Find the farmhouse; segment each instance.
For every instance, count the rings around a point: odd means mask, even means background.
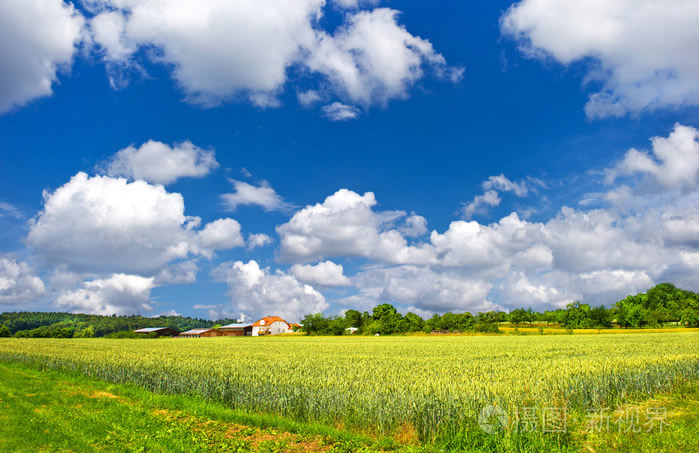
[[[170,328],[164,327],[148,327],[150,328],[145,328],[134,330],[134,333],[146,334],[155,333],[159,336],[176,336],[180,333],[178,331]]]
[[[216,329],[202,328],[204,329],[193,329],[179,334],[179,337],[186,338],[213,337],[222,336],[226,335],[224,333]]]
[[[219,330],[225,336],[252,336],[252,325],[248,323],[234,323],[220,327]]]
[[[259,320],[252,324],[252,336],[258,336],[273,335],[292,332],[292,327],[286,321],[279,317],[275,316],[268,316]]]
[[[220,332],[226,336],[260,336],[273,335],[292,332],[295,326],[301,327],[297,324],[290,324],[280,317],[274,316],[267,316],[253,323],[235,323],[223,326],[219,328]]]

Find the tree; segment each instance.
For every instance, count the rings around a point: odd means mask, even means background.
[[[1,326],[0,327],[0,337],[9,337],[11,336],[11,332],[9,328],[7,326],[3,325]]]
[[[512,311],[509,315],[509,320],[515,327],[519,327],[520,324],[527,321],[529,318],[528,313],[523,309],[517,309]]]
[[[303,318],[301,322],[303,331],[307,332],[309,335],[316,334],[320,334],[327,333],[329,326],[329,320],[324,317],[322,313],[319,313],[311,315],[307,315]]]

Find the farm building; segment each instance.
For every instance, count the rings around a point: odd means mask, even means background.
[[[224,336],[226,335],[224,333],[216,329],[211,329],[206,328],[202,329],[193,329],[179,334],[179,337],[186,338],[213,337]]]
[[[252,325],[248,323],[234,323],[232,324],[225,325],[219,328],[220,332],[225,336],[252,336]]]
[[[279,317],[275,316],[268,316],[259,320],[252,324],[252,336],[256,336],[273,335],[292,332],[292,328],[286,321]]]
[[[170,328],[164,327],[148,327],[150,328],[145,328],[134,330],[134,333],[146,334],[155,333],[159,336],[176,336],[180,333],[178,331]]]

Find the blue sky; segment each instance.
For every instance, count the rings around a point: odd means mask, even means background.
[[[572,1],[471,2],[285,1],[83,0],[70,5],[60,0],[16,2],[0,0],[0,185],[0,310],[43,310],[154,315],[173,312],[200,317],[282,315],[294,321],[311,312],[367,309],[384,301],[425,316],[434,312],[561,307],[575,299],[605,305],[664,280],[689,289],[699,290],[699,211],[698,207],[699,127],[698,7],[691,1],[614,1],[599,9]]]

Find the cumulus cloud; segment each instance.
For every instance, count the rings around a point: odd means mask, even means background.
[[[265,246],[273,242],[273,239],[269,236],[263,233],[258,233],[254,234],[249,234],[247,244],[248,250],[252,250],[256,248]]]
[[[398,11],[387,8],[378,8],[371,11],[360,11],[348,16],[345,24],[332,35],[322,32],[317,32],[318,40],[305,63],[311,69],[327,76],[335,92],[354,103],[366,106],[374,104],[384,104],[390,99],[406,97],[408,89],[423,77],[425,66],[431,67],[437,74],[451,79],[455,81],[461,79],[462,69],[448,67],[443,56],[435,51],[431,43],[411,34],[397,22]]]
[[[290,273],[300,281],[311,285],[328,287],[347,286],[351,283],[350,279],[344,275],[344,270],[342,265],[341,265],[328,260],[314,265],[302,265],[296,264],[290,268]]]
[[[257,186],[242,181],[234,180],[230,180],[234,186],[235,192],[221,195],[221,199],[225,207],[232,211],[236,210],[239,205],[256,205],[261,207],[268,211],[286,211],[294,206],[287,202],[266,182],[262,181],[261,185]]]
[[[395,263],[426,260],[430,258],[429,253],[418,246],[409,246],[403,236],[398,230],[390,228],[395,222],[404,218],[407,214],[402,211],[373,211],[376,201],[373,193],[369,192],[361,195],[346,189],[341,189],[318,204],[306,207],[294,214],[290,221],[277,227],[281,243],[281,258],[286,261],[315,261],[325,257],[342,256],[365,257]]]
[[[513,182],[502,174],[490,177],[482,183],[484,193],[480,195],[476,195],[471,202],[463,204],[463,218],[470,219],[477,213],[487,213],[488,208],[498,206],[501,202],[500,193],[507,192],[513,192],[516,196],[521,197],[527,196],[530,191],[530,185],[525,181]],[[540,186],[544,184],[541,180],[530,178],[536,185]]]
[[[487,212],[487,207],[492,207],[500,205],[501,199],[497,191],[493,190],[487,190],[482,195],[478,195],[470,202],[463,205],[463,217],[470,220],[476,212]]]
[[[69,70],[78,47],[83,40],[83,30],[84,20],[72,5],[61,0],[24,0],[20,1],[3,1],[0,5],[0,89],[0,114],[41,97],[51,96],[59,70]]]
[[[223,250],[243,246],[245,242],[242,236],[240,223],[233,219],[228,218],[224,219],[219,219],[207,224],[202,230],[197,233],[198,242],[205,252],[206,255],[208,251],[215,250]]]
[[[624,184],[610,187],[609,191],[583,195],[585,202],[580,209],[564,206],[550,219],[537,222],[525,219],[514,212],[490,224],[456,219],[443,231],[432,231],[427,238],[413,238],[404,227],[414,222],[401,211],[379,211],[373,193],[361,195],[343,188],[320,203],[298,210],[287,223],[276,227],[280,238],[282,260],[298,263],[289,272],[302,279],[300,263],[331,257],[354,257],[366,260],[361,271],[350,278],[353,288],[338,303],[366,308],[383,301],[390,301],[420,312],[459,310],[477,311],[494,307],[511,309],[530,305],[538,309],[562,307],[576,299],[593,304],[611,304],[628,294],[643,291],[657,282],[671,281],[693,290],[699,289],[699,229],[699,193],[696,180],[697,131],[678,124],[668,137],[653,138],[653,152],[646,154],[649,164],[630,166],[627,158],[612,168],[617,177],[625,175]],[[484,182],[484,188],[522,195],[536,193],[541,184],[529,179],[515,183],[503,177],[493,177]],[[650,186],[661,190],[648,191]]]
[[[572,0],[522,0],[509,8],[500,20],[503,33],[517,39],[526,54],[539,58],[551,58],[565,65],[578,61],[590,60],[594,62],[588,75],[588,80],[599,80],[602,84],[601,91],[591,94],[585,110],[589,118],[619,116],[631,113],[699,104],[699,29],[695,26],[699,16],[699,4],[692,0],[620,0],[601,2],[583,2]]]
[[[311,286],[300,282],[293,276],[278,270],[274,273],[270,272],[269,268],[261,268],[256,261],[250,260],[247,264],[240,261],[223,263],[214,270],[213,276],[227,283],[231,302],[230,311],[242,312],[255,317],[259,317],[271,314],[279,315],[289,322],[297,321],[306,314],[321,312],[329,307],[324,296]]]
[[[27,263],[19,262],[14,259],[0,257],[0,304],[14,304],[35,299],[45,294],[45,287],[43,282],[39,277],[35,275],[32,269]]]
[[[345,23],[332,36],[322,29],[319,20],[323,14],[326,2],[322,0],[303,0],[294,2],[275,0],[265,2],[214,0],[193,4],[185,0],[146,0],[138,2],[115,0],[91,0],[92,8],[96,13],[89,25],[95,41],[102,50],[102,57],[110,65],[126,68],[135,64],[138,49],[153,47],[159,49],[153,60],[171,65],[175,79],[186,94],[189,101],[207,105],[243,98],[261,107],[279,106],[278,95],[288,80],[288,69],[293,66],[303,67],[307,74],[319,74],[327,80],[322,89],[363,105],[382,104],[390,99],[406,97],[408,89],[423,77],[423,68],[430,66],[437,75],[453,79],[460,78],[460,70],[449,67],[442,56],[434,51],[430,42],[412,35],[397,22],[397,11],[383,8],[370,11],[355,11],[357,6],[370,6],[373,1],[343,1],[340,6],[352,9],[344,13]],[[302,105],[309,105],[322,97],[318,90],[308,90],[298,97]]]
[[[202,177],[218,167],[214,151],[202,149],[187,141],[171,146],[161,142],[150,140],[139,147],[130,146],[119,151],[106,162],[99,165],[110,176],[116,177],[121,176],[133,179],[138,179],[157,184],[170,184],[183,177]]]
[[[27,242],[45,263],[66,266],[70,271],[92,273],[119,273],[151,276],[163,269],[168,262],[187,258],[190,254],[210,256],[214,249],[242,245],[238,223],[230,219],[219,220],[197,231],[200,221],[199,217],[185,217],[183,197],[177,193],[169,193],[160,185],[152,185],[140,180],[129,183],[126,179],[103,176],[90,177],[82,172],[72,177],[69,182],[52,192],[44,192],[44,207],[31,222]]]
[[[325,116],[332,121],[344,121],[357,118],[359,114],[359,110],[355,107],[338,102],[334,102],[323,107],[322,110]]]
[[[114,314],[121,315],[138,314],[152,310],[150,303],[150,293],[154,285],[154,279],[133,275],[115,274],[108,278],[85,281],[80,288],[70,291],[63,291],[57,298],[55,302],[58,308],[75,313],[81,313],[107,315]]]
[[[699,132],[696,128],[676,124],[672,133],[667,137],[655,137],[651,139],[653,149],[650,153],[632,149],[627,152],[622,160],[606,171],[606,183],[612,183],[617,177],[638,174],[647,175],[656,186],[664,190],[679,189],[688,190],[697,188],[699,184]]]

